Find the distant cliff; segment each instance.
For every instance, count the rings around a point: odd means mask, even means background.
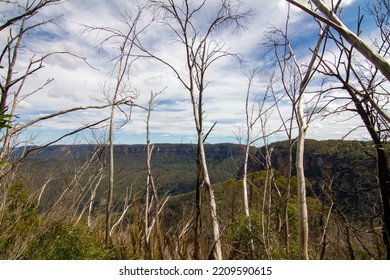
[[[152,167],[154,176],[156,181],[163,189],[173,193],[180,193],[194,190],[196,185],[196,164],[197,146],[193,144],[155,144],[152,155]],[[108,154],[108,146],[80,145],[54,145],[30,154],[24,162],[24,168],[30,170],[34,169],[34,173],[48,173],[51,166],[57,166],[74,161],[82,162],[90,158],[95,150],[99,149],[99,159],[107,164]],[[126,189],[130,180],[140,186],[144,184],[146,179],[146,145],[114,145],[114,151],[115,169],[118,187],[118,189]],[[243,164],[244,150],[242,146],[237,144],[206,144],[205,147],[209,170],[212,183],[222,182],[236,176],[239,167]],[[15,153],[20,153],[20,150]]]
[[[93,151],[98,147],[94,145],[54,145],[52,146],[46,147],[41,150],[34,152],[29,155],[29,158],[38,159],[47,158],[58,159],[66,157],[83,157],[91,155]],[[196,158],[197,150],[197,145],[193,144],[155,144],[153,151],[153,158],[157,158],[162,157],[166,159],[173,158]],[[230,157],[243,157],[243,147],[237,144],[223,143],[221,144],[206,144],[205,147],[207,156],[209,160],[223,160]],[[139,145],[114,145],[114,155],[121,156],[127,156],[146,157],[146,145]],[[99,147],[103,153],[108,151],[108,145]],[[21,148],[15,153],[20,154],[22,150]],[[36,147],[27,147],[27,150],[32,148]]]
[[[315,192],[319,193],[320,184],[332,181],[340,187],[346,190],[368,188],[375,184],[375,160],[367,154],[374,152],[370,142],[347,141],[330,140],[326,141],[307,140],[305,148],[305,175],[311,183],[311,189]],[[155,144],[152,156],[152,167],[157,180],[163,185],[169,186],[175,192],[186,192],[194,189],[196,177],[196,162],[197,146],[193,144]],[[242,145],[234,144],[207,144],[205,147],[211,179],[213,183],[222,182],[233,177],[240,178],[242,173],[244,150]],[[146,162],[146,145],[115,145],[114,150],[117,171],[121,174],[125,173],[135,180],[142,182],[145,178]],[[52,161],[71,160],[77,159],[86,160],[98,146],[90,145],[55,145],[29,155],[27,162],[39,162],[46,166],[52,165]],[[272,152],[271,160],[273,168],[286,175],[288,170],[289,154],[288,141],[282,141],[271,144]],[[249,163],[249,173],[265,169],[265,147],[251,149],[252,156]],[[103,159],[107,156],[108,146],[100,146],[100,155]],[[292,170],[295,176],[295,165],[293,161]],[[293,160],[295,156],[295,147],[293,147]]]

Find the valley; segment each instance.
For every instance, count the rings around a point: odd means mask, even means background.
[[[326,141],[306,140],[305,167],[307,178],[311,236],[314,242],[312,254],[327,258],[364,258],[382,253],[373,251],[375,247],[359,248],[361,241],[379,242],[379,232],[373,230],[379,222],[376,218],[378,193],[375,187],[375,161],[369,156],[372,145],[368,142],[346,141]],[[49,147],[31,155],[22,162],[17,172],[19,180],[32,201],[36,204],[37,214],[45,216],[57,211],[62,211],[62,220],[68,223],[84,224],[94,231],[102,227],[107,195],[107,176],[108,172],[106,146],[80,145]],[[287,141],[271,143],[271,170],[265,161],[267,149],[252,147],[248,168],[249,197],[252,225],[260,234],[268,226],[269,237],[259,235],[258,253],[251,257],[262,258],[275,258],[279,253],[281,258],[298,258],[296,251],[287,257],[282,248],[284,199],[289,188],[288,214],[292,244],[298,242],[297,187],[294,164],[291,165],[291,176],[289,180],[289,146]],[[152,170],[161,206],[161,227],[168,251],[176,235],[185,230],[187,239],[182,240],[175,246],[192,246],[192,235],[189,229],[195,211],[194,207],[196,183],[196,145],[186,144],[155,144],[152,156]],[[226,257],[230,259],[249,257],[244,253],[250,235],[258,236],[255,232],[251,233],[246,229],[242,196],[242,173],[244,150],[241,145],[231,144],[205,145],[211,178],[215,191],[220,222],[224,232],[226,245],[233,246]],[[116,220],[123,214],[120,227],[132,236],[128,242],[136,240],[142,244],[142,224],[144,213],[146,178],[146,145],[116,145],[114,149],[115,167],[115,181],[113,202]],[[201,209],[205,247],[212,235],[207,198],[204,191],[205,200]],[[172,252],[170,258],[193,258],[187,251],[180,254]],[[137,245],[133,243],[130,247],[135,257]],[[350,233],[346,244],[343,236],[346,230]],[[333,239],[323,240],[325,231]],[[268,251],[265,246],[273,246],[276,251]],[[349,255],[350,250],[360,252]],[[263,243],[262,238],[266,238],[268,245]],[[370,227],[372,232],[366,235]],[[296,156],[293,148],[292,157]]]

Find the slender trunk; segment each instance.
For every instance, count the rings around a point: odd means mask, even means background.
[[[150,204],[149,206],[150,199],[149,195],[150,191],[150,175],[149,177],[150,171],[149,167],[150,149],[150,144],[148,138],[148,131],[147,133],[147,178],[146,183],[145,198],[145,202],[144,223],[144,234],[145,250],[149,256],[147,257],[150,258],[151,256],[151,247],[149,243],[149,216]],[[147,126],[147,132],[148,130],[148,124]]]
[[[200,157],[205,186],[207,191],[209,195],[210,203],[210,211],[212,222],[214,242],[213,247],[213,255],[214,259],[218,260],[222,260],[223,256],[222,257],[222,253],[219,224],[217,213],[217,209],[216,202],[213,189],[210,180],[207,166],[205,153],[203,140],[202,135],[198,135]]]
[[[23,18],[19,30],[18,37],[15,43],[15,46],[11,48],[9,45],[7,49],[9,52],[9,57],[12,57],[10,61],[9,60],[7,75],[6,81],[4,87],[2,87],[2,94],[0,102],[0,115],[3,115],[6,111],[7,103],[7,99],[12,81],[13,74],[17,59],[20,45],[24,36],[24,30],[26,19],[27,18]],[[11,49],[12,51],[12,56],[11,53]]]
[[[287,186],[285,203],[284,212],[284,233],[285,249],[287,257],[289,257],[290,251],[290,239],[289,220],[288,209],[290,200],[291,192],[291,182],[292,172],[293,158],[292,154],[293,144],[290,136],[289,143],[289,156],[288,163]]]
[[[150,144],[150,123],[151,111],[153,107],[153,99],[158,95],[151,93],[151,97],[149,102],[146,126],[146,131],[147,153],[147,200],[145,212],[145,230],[147,246],[149,245],[150,249],[152,249],[149,238],[147,232],[149,229],[149,223],[148,219],[149,209],[149,192],[151,188],[154,204],[154,222],[155,236],[157,240],[157,245],[159,252],[161,258],[163,258],[163,251],[160,237],[161,237],[160,231],[159,210],[158,196],[157,191],[152,173],[151,160],[153,150],[154,146]],[[151,253],[151,257],[153,257],[152,250]]]
[[[272,259],[272,250],[270,250],[271,225],[272,192],[273,175],[273,171],[271,158],[273,149],[269,147],[267,142],[265,138],[264,139],[265,148],[266,156],[265,154],[266,168],[267,172],[264,187],[263,204],[262,209],[263,217],[262,221],[263,231],[263,236],[266,254],[269,259]],[[265,126],[265,122],[263,125],[263,135],[266,135],[264,130]],[[265,221],[265,214],[267,211],[267,221]]]
[[[328,27],[326,26],[324,30],[320,29],[320,34],[317,43],[310,60],[305,73],[304,72],[301,65],[299,64],[292,47],[288,41],[286,41],[286,45],[288,48],[289,54],[294,62],[299,74],[300,80],[298,95],[297,97],[295,93],[290,95],[290,98],[293,104],[293,110],[295,111],[297,126],[298,124],[298,132],[296,156],[295,161],[297,171],[298,185],[298,202],[300,222],[300,244],[299,246],[300,258],[305,260],[309,259],[308,250],[309,229],[308,226],[308,213],[306,199],[306,187],[304,169],[304,148],[307,129],[307,123],[303,107],[304,106],[305,92],[306,88],[312,77],[312,74],[315,69],[314,65],[316,61]]]
[[[144,233],[145,251],[147,254],[147,258],[150,258],[151,254],[151,248],[149,242],[149,201],[149,189],[147,186],[146,191],[145,205],[144,222]]]
[[[7,99],[10,92],[10,88],[13,81],[12,80],[17,59],[20,45],[24,36],[26,18],[24,17],[21,23],[19,30],[18,37],[16,41],[15,46],[13,47],[8,46],[9,57],[13,56],[9,62],[6,81],[4,86],[2,86],[0,105],[0,115],[4,115],[7,110]],[[1,148],[0,159],[4,159],[8,153],[12,134],[12,130],[7,127],[3,129],[7,130],[6,131],[3,143]],[[14,97],[13,111],[9,120],[11,121],[12,116],[14,113],[17,100],[17,96]],[[27,77],[26,75],[22,81],[24,83]],[[20,92],[21,86],[20,89],[16,92]],[[10,54],[12,49],[12,55]],[[1,133],[2,128],[0,128]]]
[[[107,246],[111,238],[111,217],[114,181],[114,129],[115,109],[117,101],[118,94],[119,94],[126,71],[129,66],[129,62],[131,50],[125,50],[133,30],[134,25],[130,29],[120,47],[120,56],[118,69],[118,73],[116,81],[115,89],[112,97],[111,110],[109,125],[109,180],[107,201],[106,216],[106,244]]]
[[[202,157],[202,149],[204,141],[202,134],[203,127],[202,116],[203,111],[202,106],[202,92],[199,93],[198,109],[196,105],[195,96],[193,90],[191,90],[191,94],[193,106],[194,117],[198,135],[197,158],[196,162],[197,166],[197,180],[195,208],[196,213],[195,230],[194,253],[195,259],[200,259],[202,255],[201,243],[200,242],[202,227],[201,209],[202,203],[202,188],[205,182],[204,175],[204,169]],[[191,83],[191,88],[195,87]]]
[[[198,261],[201,257],[202,253],[200,241],[202,229],[201,209],[202,199],[202,194],[201,190],[203,183],[202,169],[200,157],[200,150],[198,145],[197,160],[197,184],[195,202],[195,227],[194,248],[194,258]]]
[[[114,146],[113,141],[114,143],[113,136],[114,125],[115,107],[115,98],[114,96],[113,103],[111,109],[110,121],[109,128],[109,181],[107,198],[106,213],[106,230],[105,241],[107,246],[110,242],[111,238],[110,234],[111,226],[111,214],[112,202],[114,182]]]
[[[244,169],[243,180],[243,190],[244,208],[246,217],[248,218],[250,213],[249,212],[248,194],[247,181],[247,169],[249,153],[249,147],[248,143],[247,143],[245,151]]]
[[[308,241],[309,237],[308,220],[308,215],[306,199],[306,186],[304,170],[304,149],[306,134],[307,127],[305,118],[303,114],[303,101],[304,95],[302,92],[298,100],[297,114],[297,118],[299,130],[299,133],[297,141],[296,164],[298,184],[298,200],[299,208],[300,230],[300,242],[299,248],[300,258],[305,260],[309,260],[308,251]]]
[[[194,118],[198,139],[198,168],[197,172],[198,184],[198,190],[204,184],[210,200],[210,209],[213,231],[213,243],[212,250],[214,259],[219,260],[223,259],[221,245],[219,224],[217,214],[217,208],[213,190],[209,176],[205,151],[204,147],[203,128],[203,98],[205,65],[206,45],[206,40],[204,40],[202,63],[199,65],[201,69],[201,74],[197,83],[196,83],[194,79],[196,75],[193,71],[192,63],[188,62],[190,78],[190,93],[193,109]],[[195,93],[195,85],[197,86],[198,92],[197,97]],[[191,57],[190,53],[187,53],[187,60]]]
[[[92,218],[93,206],[95,201],[97,189],[99,186],[104,176],[103,171],[104,170],[100,170],[100,176],[97,183],[96,183],[94,188],[92,189],[91,190],[91,195],[89,205],[88,215],[87,222],[88,227],[90,228],[92,227],[92,223],[91,218]]]
[[[246,136],[245,157],[244,161],[243,180],[243,196],[245,216],[246,216],[248,229],[250,236],[249,243],[250,241],[250,255],[253,256],[255,249],[254,242],[252,236],[252,227],[250,217],[250,212],[248,198],[247,173],[248,175],[248,163],[250,150],[251,138],[252,123],[253,109],[250,117],[249,108],[249,102],[250,92],[252,81],[254,76],[254,72],[249,80],[246,97],[246,103],[245,107],[246,115]]]
[[[247,140],[245,151],[244,169],[243,180],[243,193],[244,207],[245,215],[247,219],[247,223],[248,229],[250,236],[249,243],[250,241],[250,254],[253,256],[255,250],[254,243],[252,236],[252,227],[250,217],[250,212],[248,198],[247,174],[249,154],[250,150],[250,148],[249,133],[248,131]]]
[[[268,186],[268,196],[267,215],[267,247],[270,248],[271,248],[271,227],[272,207],[272,184],[274,179],[273,178],[273,170],[271,165],[269,173]],[[269,250],[269,258],[272,259],[272,250]]]
[[[319,260],[323,260],[326,252],[327,240],[327,228],[329,223],[330,217],[332,213],[333,204],[333,202],[329,208],[327,216],[325,221],[324,223],[322,218],[321,220],[322,234],[321,240],[319,246],[319,248],[317,252],[317,259]],[[325,201],[323,201],[322,206],[323,207],[322,211],[322,215],[324,214],[325,208],[324,210],[325,205]],[[324,189],[323,192],[325,192]]]
[[[304,174],[303,161],[305,134],[303,131],[298,138],[297,149],[296,167],[297,169],[298,185],[298,201],[299,207],[300,229],[300,258],[306,260],[309,258],[308,253],[308,217],[306,197],[306,186]]]
[[[288,46],[293,54],[293,59],[301,78],[299,89],[299,95],[296,101],[296,115],[298,127],[298,131],[296,159],[296,164],[298,184],[298,199],[300,222],[300,259],[309,260],[308,249],[309,236],[308,219],[308,214],[306,198],[306,186],[304,168],[304,149],[307,130],[307,122],[304,113],[304,107],[305,91],[307,86],[311,79],[311,75],[314,70],[314,66],[328,27],[323,30],[320,30],[320,35],[310,61],[308,65],[306,73],[304,74],[290,45]]]
[[[265,211],[266,207],[266,200],[268,188],[267,189],[268,184],[269,174],[268,176],[269,171],[267,168],[267,172],[265,181],[264,186],[263,197],[261,213],[262,234],[262,238],[264,246],[264,249],[266,253],[268,258],[269,258],[268,245],[267,238],[268,234],[266,232]]]

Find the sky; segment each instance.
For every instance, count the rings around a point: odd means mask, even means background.
[[[23,95],[37,89],[49,79],[54,79],[48,85],[19,102],[14,123],[23,123],[44,115],[74,107],[106,104],[114,89],[118,66],[115,62],[119,52],[119,41],[115,39],[104,41],[110,34],[100,31],[87,31],[88,27],[105,27],[126,32],[128,27],[123,21],[124,15],[136,12],[136,1],[114,0],[67,0],[47,7],[34,17],[34,21],[59,17],[53,22],[40,27],[29,33],[24,42],[26,48],[20,53],[17,68],[22,72],[34,52],[36,56],[54,52],[71,52],[77,56],[61,54],[45,59],[44,68],[30,77],[24,88]],[[256,73],[250,93],[250,104],[256,109],[266,91],[266,81],[272,71],[274,60],[265,46],[267,32],[271,27],[284,28],[286,19],[287,5],[285,0],[241,0],[240,11],[252,9],[252,13],[242,30],[236,33],[222,28],[212,36],[218,42],[223,42],[225,49],[231,53],[240,54],[241,62],[231,57],[219,59],[207,70],[205,78],[207,85],[204,95],[204,129],[206,133],[216,123],[215,127],[207,139],[207,143],[238,142],[240,132],[245,124],[245,101],[248,84],[248,75],[256,69]],[[131,64],[127,94],[132,95],[137,106],[131,109],[130,120],[121,110],[116,110],[115,144],[145,144],[146,120],[146,110],[142,108],[147,106],[151,92],[161,92],[156,99],[156,105],[151,114],[150,129],[152,143],[196,143],[196,133],[190,96],[173,71],[161,63],[150,58],[139,58]],[[22,144],[26,139],[29,144],[43,144],[80,127],[108,117],[111,112],[107,110],[83,110],[40,122],[26,130],[18,139]],[[166,26],[156,19],[139,37],[145,47],[175,67],[182,76],[186,77],[185,59],[183,47]],[[364,129],[357,129],[352,134],[347,133],[361,125],[361,120],[340,114],[325,119],[317,118],[309,124],[308,139],[339,139],[348,134],[348,139],[370,139]],[[290,38],[299,60],[305,63],[310,55],[309,48],[314,46],[318,29],[313,19],[296,8],[291,9],[289,30]],[[263,131],[259,122],[253,129],[253,139],[262,131],[270,132],[269,142],[287,139],[284,133],[273,133],[281,124],[277,111],[269,111]],[[354,30],[359,6],[364,13],[367,0],[343,0],[343,21]],[[85,131],[76,136],[65,138],[61,143],[83,143],[97,141],[92,134],[100,141],[107,135],[107,122],[99,130]],[[215,13],[219,0],[207,0],[205,8],[195,18],[196,28],[203,31]],[[369,19],[365,19],[365,30],[362,36],[368,38],[376,33]],[[17,12],[14,6],[0,3],[0,10],[4,16]],[[291,104],[282,101],[280,109],[285,117],[289,115]],[[140,29],[150,21],[150,14],[145,12],[140,23]],[[1,31],[0,44],[4,45],[7,33]],[[270,106],[271,102],[266,102],[265,107]],[[2,76],[6,69],[0,69]],[[130,108],[122,108],[126,113]]]

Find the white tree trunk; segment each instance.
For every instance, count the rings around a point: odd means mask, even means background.
[[[305,118],[303,114],[303,107],[302,109],[304,95],[302,93],[298,101],[297,116],[297,120],[299,124],[299,135],[297,140],[296,163],[297,174],[298,182],[298,200],[299,208],[300,230],[300,247],[299,245],[300,258],[305,260],[309,259],[308,252],[308,241],[309,237],[308,220],[308,215],[306,199],[306,186],[304,170],[304,149],[306,134],[307,127]]]
[[[247,219],[247,224],[250,235],[252,235],[252,228],[250,218],[250,213],[248,197],[247,174],[248,176],[248,163],[250,150],[252,125],[253,127],[254,123],[252,123],[253,109],[250,116],[249,109],[249,101],[250,91],[253,79],[255,72],[253,72],[249,79],[246,98],[246,104],[245,108],[246,114],[246,140],[245,155],[243,175],[243,193],[244,207],[245,215]],[[252,236],[251,236],[249,241],[250,243],[250,253],[253,254],[255,250],[254,243]]]
[[[308,249],[309,233],[307,204],[306,199],[306,185],[304,169],[304,149],[307,130],[307,122],[304,113],[304,107],[305,91],[310,79],[314,68],[314,64],[316,60],[326,32],[323,30],[320,31],[320,36],[310,61],[307,67],[306,73],[304,75],[302,69],[296,58],[295,54],[292,56],[295,64],[299,72],[301,79],[299,91],[299,95],[296,101],[296,115],[299,132],[297,141],[296,164],[298,184],[298,199],[300,223],[300,259],[309,260]],[[291,53],[293,53],[291,46],[290,47]]]
[[[114,182],[114,138],[113,140],[114,126],[115,108],[116,96],[117,92],[115,92],[112,102],[111,113],[110,112],[109,133],[109,180],[107,200],[106,211],[106,244],[108,244],[111,238],[111,213]]]
[[[248,163],[250,149],[250,145],[249,134],[251,133],[248,133],[247,138],[248,136],[246,145],[245,154],[243,181],[243,193],[244,207],[245,215],[247,219],[247,223],[248,229],[250,234],[252,234],[252,228],[250,218],[250,213],[248,197],[247,175]],[[253,254],[255,250],[254,243],[252,236],[251,235],[249,242],[250,242],[250,246],[251,254]]]
[[[209,195],[210,203],[210,212],[212,221],[213,231],[214,243],[213,245],[214,249],[213,251],[214,259],[219,260],[223,260],[222,252],[220,236],[220,232],[218,219],[216,202],[213,189],[210,180],[208,172],[204,147],[203,138],[200,134],[199,145],[200,157],[203,170],[204,180],[206,189]]]

